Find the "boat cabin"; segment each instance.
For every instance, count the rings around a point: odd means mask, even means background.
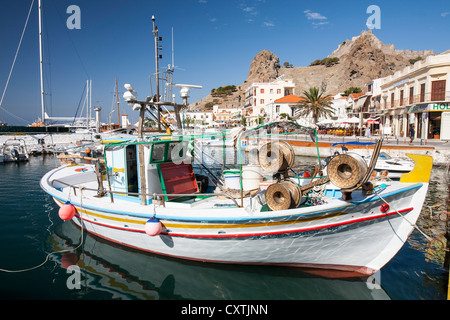
[[[199,192],[199,190],[191,161],[190,149],[193,142],[189,140],[164,140],[144,142],[137,142],[105,146],[105,158],[111,189],[115,193],[114,197],[119,197],[131,201],[140,202],[143,194],[147,197],[146,204],[152,203],[151,199],[153,194],[168,194],[163,198],[166,200],[177,198],[179,194],[194,194]],[[139,167],[143,164],[145,174],[144,178],[145,182],[145,190],[141,190],[141,179]],[[139,157],[140,149],[143,155]],[[171,193],[176,195],[170,197]]]

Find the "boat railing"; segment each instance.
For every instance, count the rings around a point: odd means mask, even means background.
[[[163,200],[165,196],[166,197],[186,197],[209,196],[223,196],[228,198],[232,200],[236,206],[236,207],[240,207],[235,198],[227,193],[182,193],[184,194],[178,193],[150,193],[152,194],[146,193],[133,192],[123,191],[117,191],[101,189],[90,188],[82,186],[72,185],[63,181],[57,179],[53,179],[50,184],[52,187],[55,182],[62,184],[73,189],[76,196],[76,189],[82,190],[95,191],[99,194],[103,194],[110,193],[111,197],[111,201],[114,202],[112,195],[115,194],[123,195],[125,194],[129,196],[144,196],[149,197],[153,200],[158,200],[158,197],[162,197]]]

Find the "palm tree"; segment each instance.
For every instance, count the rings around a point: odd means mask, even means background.
[[[329,116],[334,115],[335,111],[331,105],[332,101],[332,97],[328,95],[329,96],[324,96],[324,91],[316,87],[313,87],[308,90],[303,92],[302,101],[296,105],[297,110],[296,113],[296,117],[297,119],[302,116],[306,117],[307,116],[312,115],[313,120],[315,125],[318,121],[319,117],[325,116],[325,117]]]

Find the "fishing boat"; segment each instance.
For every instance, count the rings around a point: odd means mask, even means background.
[[[326,168],[327,176],[322,175],[323,168],[319,165],[307,183],[294,182],[300,174],[294,170],[295,153],[287,141],[292,134],[307,134],[312,138],[319,152],[317,130],[288,121],[269,123],[239,131],[234,138],[235,157],[229,162],[225,156],[221,161],[222,169],[219,173],[211,171],[203,160],[201,142],[205,135],[183,133],[178,111],[187,106],[188,88],[196,86],[180,85],[183,105],[158,100],[159,94],[140,102],[132,85],[126,84],[125,100],[140,114],[137,138],[104,145],[104,158],[85,163],[64,165],[51,170],[42,177],[40,185],[54,200],[59,207],[59,216],[64,220],[72,220],[80,227],[92,234],[112,242],[139,250],[177,258],[213,263],[287,266],[335,277],[366,276],[374,274],[396,255],[414,229],[426,196],[433,160],[430,156],[410,155],[415,163],[414,169],[401,177],[399,181],[370,181],[383,140],[376,141],[373,158],[369,164],[357,154],[339,154],[330,158]],[[172,106],[177,114],[178,128],[169,134],[144,136],[142,127],[146,110],[157,109],[163,105]],[[231,170],[238,183],[224,185],[225,177]],[[246,153],[241,146],[250,144],[255,147]],[[157,30],[154,23],[155,47],[158,48]],[[156,67],[157,84],[159,71]]]
[[[41,187],[59,204],[61,219],[70,219],[89,232],[110,241],[141,250],[179,258],[209,262],[239,264],[263,264],[301,267],[322,272],[332,270],[342,275],[370,275],[379,270],[398,252],[414,228],[426,195],[432,164],[431,156],[410,155],[416,163],[415,169],[397,181],[388,181],[368,187],[369,168],[364,160],[351,155],[337,155],[328,164],[328,176],[319,178],[301,187],[293,182],[286,173],[293,161],[293,153],[275,150],[289,149],[282,140],[268,142],[259,149],[260,168],[273,175],[275,181],[265,190],[253,190],[245,195],[242,187],[249,164],[238,164],[241,183],[240,198],[226,192],[200,192],[198,180],[193,168],[188,150],[197,137],[167,136],[144,141],[138,140],[104,146],[106,175],[97,164],[83,164],[63,166],[49,172],[41,179]],[[325,187],[319,192],[315,191],[317,185]],[[245,138],[254,137],[250,131]],[[306,128],[298,128],[303,134]]]
[[[380,173],[385,173],[386,176],[392,179],[400,179],[401,175],[410,172],[414,167],[414,161],[408,158],[398,157],[391,157],[388,153],[381,151],[379,154],[375,165],[374,172]],[[355,146],[373,146],[376,144],[372,142],[366,142],[352,141],[350,142],[336,143],[332,144],[331,148],[337,147],[341,147],[343,153],[349,152],[347,146],[351,145]],[[369,164],[372,158],[372,154],[368,155],[364,156],[365,161]],[[333,154],[334,152],[330,152]]]
[[[6,162],[17,162],[28,161],[29,157],[25,141],[22,139],[7,139],[4,143],[2,149],[3,161]]]

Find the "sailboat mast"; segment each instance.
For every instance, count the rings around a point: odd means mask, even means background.
[[[43,43],[42,36],[43,32],[42,27],[42,5],[41,0],[38,1],[39,21],[39,37],[40,59],[40,73],[41,95],[41,112],[42,122],[45,127],[46,122],[45,113],[44,85],[43,63]]]
[[[90,79],[89,82],[90,87],[89,94],[90,94],[89,97],[89,121],[88,128],[89,130],[91,126],[92,114],[92,79]]]

